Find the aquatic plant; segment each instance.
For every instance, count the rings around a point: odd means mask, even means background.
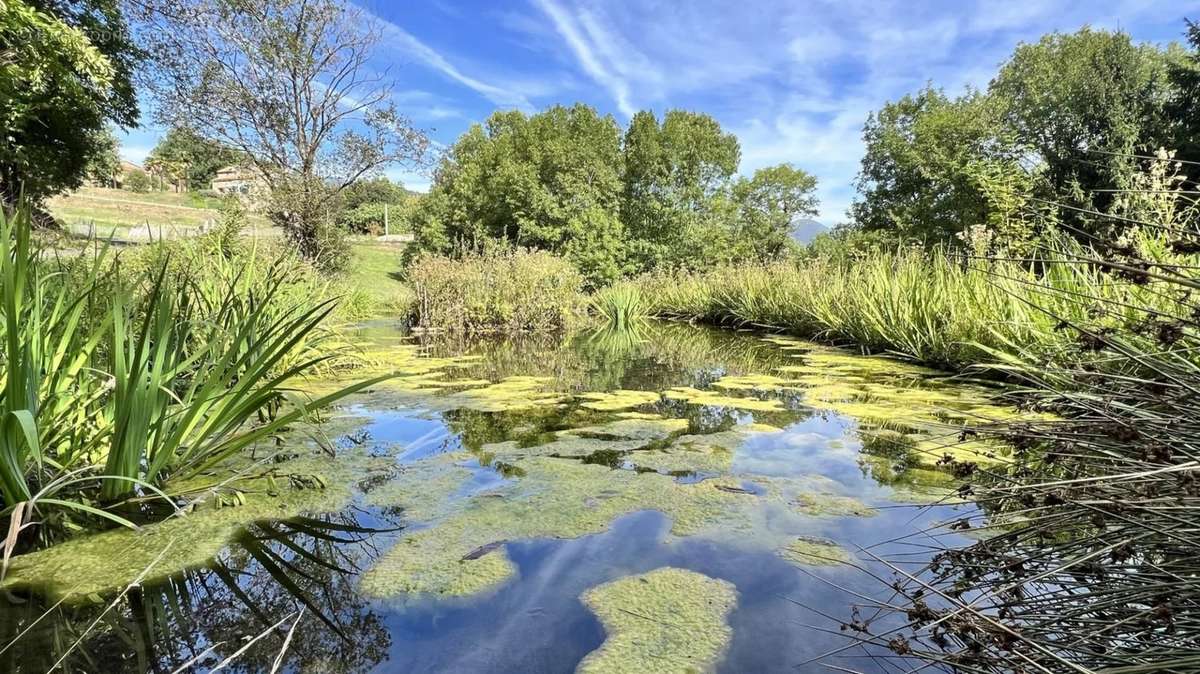
[[[737,591],[731,583],[683,569],[664,567],[644,574],[622,578],[588,590],[580,599],[601,619],[608,635],[600,648],[586,656],[576,671],[588,674],[601,674],[710,671],[726,649],[734,634],[726,620],[737,604]]]
[[[996,353],[1020,352],[1049,361],[1073,350],[1073,337],[1058,327],[1063,320],[1097,324],[1088,314],[1101,302],[1108,307],[1097,329],[1126,329],[1139,319],[1128,307],[1142,306],[1167,315],[1184,310],[1176,296],[1149,289],[1135,279],[1107,273],[1095,265],[1057,264],[1054,260],[1095,257],[1078,244],[1064,239],[1050,242],[1037,260],[967,259],[947,249],[879,251],[849,258],[831,257],[784,264],[719,268],[703,274],[650,275],[637,281],[653,315],[725,325],[761,327],[856,347],[870,352],[894,354],[945,369],[958,370],[996,361]],[[1040,286],[1053,288],[1053,294],[1039,292]]]
[[[61,271],[31,243],[29,211],[19,210],[11,217],[0,215],[0,299],[4,306],[0,444],[0,497],[12,523],[4,551],[12,554],[19,534],[40,512],[40,537],[80,528],[66,514],[85,520],[98,517],[131,526],[129,509],[116,507],[125,499],[167,499],[161,490],[169,481],[186,478],[270,437],[307,414],[370,384],[366,382],[335,390],[310,401],[294,393],[295,382],[334,355],[300,348],[320,327],[334,307],[331,301],[284,306],[276,296],[287,283],[281,267],[268,267],[247,286],[237,273],[222,289],[202,288],[172,274],[168,264],[154,269],[144,296],[140,284],[123,284],[101,257],[90,261],[91,271],[76,279]]]
[[[617,330],[630,330],[649,317],[648,306],[642,295],[641,289],[634,283],[622,282],[598,290],[589,297],[589,305],[592,312],[602,317],[610,328]]]
[[[457,258],[435,255],[424,255],[413,262],[407,272],[417,296],[416,317],[420,327],[462,332],[505,331],[509,332],[562,330],[573,322],[582,307],[582,277],[567,260],[545,252],[516,250],[465,254]]]
[[[1196,582],[1197,521],[1200,516],[1200,456],[1195,443],[1200,434],[1200,301],[1200,269],[1195,258],[1200,209],[1195,191],[1172,189],[1122,195],[1121,199],[1182,202],[1141,216],[1085,213],[1096,221],[1093,231],[1106,231],[1104,220],[1116,218],[1141,230],[1122,243],[1093,240],[1088,248],[1061,249],[1040,277],[1016,296],[1056,325],[1042,343],[1007,342],[985,350],[1005,374],[1022,382],[1033,401],[1058,410],[1061,419],[1008,422],[988,430],[1018,449],[1007,469],[964,464],[961,474],[970,481],[960,489],[980,504],[980,514],[949,523],[942,547],[927,566],[914,569],[905,559],[878,559],[894,573],[893,591],[869,618],[846,625],[859,639],[899,657],[920,658],[919,668],[936,665],[947,671],[979,673],[1035,671],[1049,674],[1095,672],[1134,674],[1195,671],[1200,661],[1200,583]],[[975,533],[979,542],[961,548],[945,538],[963,532]],[[1062,282],[1063,277],[1096,280],[1084,295]],[[1050,340],[1058,343],[1057,357],[1047,360],[1043,349]],[[879,621],[898,617],[902,624],[878,631]],[[1061,311],[1072,302],[1088,306],[1084,312]]]

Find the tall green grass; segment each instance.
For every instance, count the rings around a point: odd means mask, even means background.
[[[0,493],[4,514],[13,518],[4,553],[11,554],[16,533],[48,511],[58,511],[51,521],[75,529],[97,517],[129,525],[122,502],[133,496],[161,496],[174,480],[189,477],[270,436],[307,414],[374,382],[363,382],[311,401],[296,392],[298,381],[339,355],[314,341],[334,308],[334,301],[307,296],[294,300],[284,297],[291,286],[288,263],[238,268],[216,265],[228,275],[197,271],[190,275],[165,261],[123,272],[106,254],[61,264],[31,242],[29,212],[19,211],[11,216],[0,214],[0,296],[3,358],[0,362]],[[51,526],[41,526],[42,539],[55,536]]]
[[[1076,244],[1060,240],[1044,250],[1040,259],[1024,261],[972,258],[942,250],[904,250],[872,253],[858,258],[835,257],[763,266],[725,267],[701,274],[668,274],[643,277],[636,282],[648,315],[721,324],[780,330],[876,352],[889,353],[951,370],[998,361],[1018,352],[1024,360],[1050,362],[1072,357],[1080,337],[1062,329],[1064,322],[1086,323],[1098,331],[1125,329],[1144,318],[1143,313],[1127,307],[1152,307],[1167,314],[1182,310],[1179,298],[1084,262],[1089,253]]]
[[[408,277],[417,295],[415,312],[419,327],[461,332],[532,332],[561,330],[575,322],[583,309],[582,276],[567,260],[546,252],[517,250],[467,253],[457,257],[426,255],[415,260],[408,269]]]

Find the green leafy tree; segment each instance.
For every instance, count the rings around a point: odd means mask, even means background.
[[[419,248],[445,253],[464,248],[481,248],[493,241],[561,253],[573,261],[593,285],[608,282],[622,274],[625,261],[624,234],[618,214],[620,195],[620,131],[612,116],[600,116],[592,107],[578,104],[570,107],[556,106],[529,117],[518,111],[496,112],[483,126],[475,125],[452,146],[435,174],[434,184],[415,226]]]
[[[1177,159],[1189,162],[1200,162],[1200,24],[1188,20],[1186,35],[1191,51],[1185,54],[1179,54],[1170,60],[1167,71],[1173,87],[1172,97],[1167,107],[1168,115],[1172,125],[1172,140],[1170,148],[1177,151]],[[1200,179],[1200,166],[1185,163],[1184,168],[1193,180]]]
[[[89,160],[86,169],[86,178],[95,182],[110,187],[114,187],[114,181],[121,168],[121,160],[119,154],[119,142],[111,129],[106,129],[104,133],[98,138],[96,151]]]
[[[1051,33],[1035,43],[1019,45],[988,88],[1017,144],[1033,149],[1044,168],[1043,178],[1054,198],[1073,207],[1104,210],[1111,201],[1114,190],[1127,188],[1139,165],[1133,154],[1147,155],[1171,140],[1167,109],[1171,94],[1167,54],[1152,44],[1134,44],[1128,34],[1087,29],[1070,34]]]
[[[0,4],[0,139],[0,200],[11,201],[20,190],[33,201],[81,185],[94,158],[104,152],[109,122],[126,127],[136,124],[138,111],[132,85],[132,73],[140,54],[132,41],[116,0],[7,0]]]
[[[385,176],[377,176],[373,178],[356,181],[345,188],[342,193],[342,204],[345,209],[352,210],[364,205],[373,204],[384,204],[401,205],[407,203],[413,194],[404,188],[401,184],[392,181]]]
[[[624,176],[621,209],[621,218],[629,238],[634,265],[641,270],[661,266],[704,266],[720,250],[728,234],[729,203],[727,189],[740,161],[740,146],[735,136],[722,130],[718,122],[708,115],[679,110],[669,110],[660,124],[652,112],[643,111],[633,115],[623,141]]]
[[[893,231],[904,238],[929,242],[950,240],[966,226],[987,221],[990,201],[978,181],[979,163],[1000,163],[1018,171],[1014,144],[1006,140],[995,107],[987,96],[974,92],[953,100],[937,89],[927,88],[888,104],[867,119],[863,136],[866,148],[857,182],[859,197],[850,209],[855,222],[864,229]]]
[[[216,173],[221,168],[235,164],[242,160],[241,155],[226,145],[206,138],[188,128],[176,126],[169,129],[148,156],[146,162],[147,166],[157,166],[168,176],[185,184],[188,190],[207,189]]]
[[[736,256],[740,259],[748,258],[763,262],[779,258],[795,245],[791,235],[794,223],[799,219],[817,215],[818,200],[815,194],[817,178],[788,164],[757,169],[750,179],[740,179],[733,187],[734,200],[738,208],[737,229],[734,237]]]
[[[348,0],[140,0],[139,32],[155,65],[146,80],[158,122],[185,128],[237,151],[259,172],[270,191],[264,210],[302,255],[328,271],[340,270],[348,260],[346,241],[336,219],[341,191],[355,182],[397,163],[418,163],[426,154],[429,139],[391,102],[392,84],[370,65],[382,35],[380,25]]]

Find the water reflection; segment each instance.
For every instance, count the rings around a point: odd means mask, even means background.
[[[270,671],[284,644],[294,617],[301,621],[288,642],[286,660],[294,670],[345,673],[368,671],[386,656],[391,638],[379,614],[354,591],[354,579],[379,553],[378,543],[399,528],[378,513],[350,512],[255,524],[246,529],[210,567],[186,571],[165,581],[134,588],[118,598],[104,598],[83,606],[49,605],[36,596],[9,598],[23,602],[0,609],[0,639],[11,644],[3,654],[3,671],[44,673],[58,667],[67,672],[143,672],[204,671],[237,654],[225,670],[251,672]]]
[[[635,332],[470,341],[444,336],[406,337],[379,325],[364,331],[363,339],[419,350],[428,359],[476,358],[455,363],[449,382],[498,382],[510,377],[545,377],[545,388],[558,395],[550,404],[484,407],[447,403],[461,388],[381,387],[348,403],[340,415],[354,420],[336,444],[342,455],[357,451],[384,463],[354,478],[352,506],[340,512],[255,524],[244,529],[214,563],[133,590],[121,598],[96,597],[94,604],[49,606],[34,593],[0,610],[0,638],[22,637],[0,655],[4,671],[43,672],[62,659],[65,671],[170,672],[185,666],[204,672],[234,655],[230,671],[270,671],[286,642],[284,670],[331,672],[390,671],[568,672],[605,638],[599,623],[577,598],[589,588],[620,577],[670,565],[734,582],[741,598],[730,620],[735,634],[722,671],[826,671],[818,665],[796,666],[843,641],[803,625],[814,622],[836,629],[836,624],[805,606],[839,614],[870,581],[848,568],[798,569],[767,548],[732,537],[672,537],[669,518],[650,509],[623,513],[604,531],[576,537],[550,530],[545,538],[488,539],[517,569],[511,578],[486,592],[464,597],[405,595],[367,601],[360,590],[362,575],[405,538],[437,527],[449,513],[469,509],[481,495],[508,499],[529,475],[523,459],[551,446],[578,450],[545,452],[551,460],[606,466],[614,470],[662,472],[686,486],[710,482],[751,503],[767,502],[772,483],[803,480],[850,502],[883,505],[944,493],[953,478],[921,454],[936,422],[981,410],[980,393],[933,373],[818,351],[797,342],[674,324],[650,324]],[[764,506],[742,538],[801,535],[832,539],[850,550],[921,530],[946,513],[883,508],[871,519],[828,512],[803,516]],[[378,496],[445,455],[462,479],[403,483],[422,498],[392,503]],[[671,463],[689,443],[729,450],[701,465],[680,467]],[[621,391],[652,392],[643,403],[609,409],[584,394]],[[616,423],[640,420],[661,424],[664,430],[625,429],[615,434]],[[898,408],[922,406],[917,420],[899,418]],[[872,661],[854,661],[859,671],[885,671]],[[582,452],[587,440],[600,440],[602,447]],[[682,388],[704,394],[657,395]]]

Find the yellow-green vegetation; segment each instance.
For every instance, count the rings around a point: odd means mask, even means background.
[[[493,331],[514,332],[560,330],[576,322],[583,306],[582,286],[583,280],[578,271],[564,259],[547,252],[517,251],[471,254],[456,258],[434,255],[423,256],[414,261],[407,272],[416,295],[416,313],[419,326],[460,332],[480,332]]]
[[[694,405],[721,407],[750,411],[781,411],[786,408],[777,400],[725,395],[709,390],[703,390],[692,387],[675,387],[664,392],[663,397],[672,400],[678,400]]]
[[[1056,329],[1060,323],[1103,329],[1135,329],[1142,315],[1130,307],[1151,307],[1161,316],[1187,316],[1191,309],[1178,297],[1156,292],[1134,278],[1126,279],[1071,260],[1097,256],[1066,239],[1049,243],[1056,250],[1048,256],[1068,261],[1041,266],[1003,260],[977,260],[966,266],[943,250],[912,250],[818,257],[801,262],[717,268],[704,273],[648,275],[636,281],[645,315],[730,324],[773,326],[800,335],[853,344],[868,351],[893,353],[952,371],[988,363],[1060,361],[1068,353],[1079,359],[1086,356],[1077,346],[1078,332]],[[1139,242],[1153,260],[1164,256],[1162,241]],[[1097,318],[1088,313],[1099,303],[1124,308]],[[1176,264],[1191,265],[1186,257],[1178,257]]]
[[[248,525],[257,521],[284,519],[306,513],[335,512],[349,505],[354,481],[376,470],[384,470],[390,461],[373,459],[361,453],[346,454],[332,461],[322,452],[314,455],[310,448],[306,456],[279,463],[267,460],[255,463],[244,457],[211,476],[198,476],[180,488],[199,490],[200,497],[187,511],[136,530],[116,529],[69,540],[52,547],[13,558],[0,589],[34,588],[50,597],[79,601],[124,588],[140,577],[146,583],[209,563],[223,547]]]
[[[808,536],[800,536],[779,551],[780,556],[793,563],[799,565],[830,566],[854,562],[853,556],[843,548],[832,541],[825,539]]]
[[[579,397],[587,401],[582,405],[587,408],[602,411],[626,410],[659,402],[662,397],[660,393],[652,391],[621,390],[604,392],[594,392],[581,394]]]
[[[157,238],[159,227],[164,230],[198,228],[212,223],[218,219],[219,200],[206,198],[194,193],[180,193],[168,191],[156,191],[141,193],[96,187],[86,187],[73,192],[48,199],[47,206],[52,215],[70,227],[95,225],[98,235],[105,235],[105,228],[117,230],[150,226]],[[250,216],[250,224],[257,229],[267,229],[267,221],[260,216]]]
[[[737,590],[731,583],[683,569],[665,567],[644,574],[623,578],[588,590],[580,598],[600,619],[607,633],[605,642],[580,663],[577,672],[589,674],[643,674],[711,671],[727,648],[733,634],[726,620],[737,604]]]
[[[745,425],[729,430],[700,435],[684,435],[677,438],[670,444],[639,452],[629,457],[630,461],[640,468],[651,469],[668,473],[691,472],[710,474],[726,474],[731,470],[736,449],[750,436],[759,433],[779,432],[780,429],[759,425]]]
[[[745,510],[756,505],[756,496],[724,491],[716,486],[730,484],[719,480],[684,485],[665,475],[620,470],[564,459],[541,456],[521,456],[509,460],[525,473],[519,480],[495,492],[473,495],[462,508],[404,538],[363,576],[362,589],[372,596],[388,596],[406,593],[468,595],[494,586],[507,579],[512,567],[501,562],[505,552],[498,548],[476,557],[471,554],[500,541],[540,538],[575,538],[605,530],[616,517],[641,510],[655,509],[671,517],[673,534],[685,536],[745,519]]]

